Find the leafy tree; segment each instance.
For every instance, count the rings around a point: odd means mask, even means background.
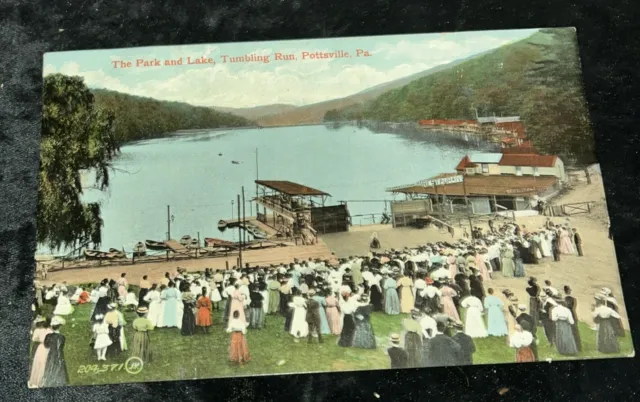
[[[101,232],[102,222],[99,203],[84,204],[81,200],[82,191],[81,172],[91,170],[95,172],[97,189],[105,190],[109,184],[109,169],[113,159],[119,151],[114,134],[114,116],[111,111],[102,109],[96,106],[93,95],[84,83],[82,77],[71,77],[55,73],[44,78],[43,101],[41,155],[39,178],[37,216],[37,239],[39,243],[47,245],[53,249],[70,246],[75,247],[91,242],[97,247],[101,242]]]
[[[579,59],[577,51],[575,32],[570,29],[546,29],[540,31],[549,37],[549,41],[534,44],[540,51],[541,57],[526,71],[526,78],[532,87],[531,94],[526,100],[523,110],[530,136],[536,145],[550,153],[563,155],[572,162],[581,165],[596,163],[595,142],[589,120],[587,108],[582,88]]]

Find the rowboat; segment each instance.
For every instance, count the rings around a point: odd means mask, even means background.
[[[147,249],[152,250],[156,250],[163,251],[167,249],[167,247],[164,242],[160,242],[151,240],[146,240],[145,243]]]
[[[89,260],[96,260],[108,258],[108,253],[102,251],[96,250],[89,250],[85,249],[84,252],[85,257]]]
[[[192,240],[191,236],[190,235],[186,235],[181,238],[180,243],[181,245],[186,246],[190,244]]]
[[[228,223],[226,221],[222,220],[221,219],[218,223],[218,228],[220,231],[224,231],[227,227]]]
[[[133,249],[133,256],[136,257],[141,257],[146,255],[146,247],[144,243],[140,242],[137,242]]]
[[[233,246],[236,244],[235,243],[225,240],[214,238],[205,238],[204,240],[207,247],[218,247]]]
[[[121,250],[116,249],[114,248],[110,248],[107,256],[111,258],[126,258],[126,253]]]
[[[200,246],[199,242],[197,238],[192,238],[189,244],[189,246],[190,248],[195,249],[199,248]]]

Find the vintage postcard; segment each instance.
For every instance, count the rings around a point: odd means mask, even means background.
[[[28,386],[46,387],[281,374],[627,357],[634,355],[592,131],[583,94],[575,28],[556,28],[116,49],[49,53],[45,55],[34,312]]]

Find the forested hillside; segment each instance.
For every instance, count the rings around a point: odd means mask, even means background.
[[[234,127],[252,125],[254,124],[245,118],[203,107],[197,107],[185,103],[161,101],[150,98],[145,98],[102,89],[92,89],[96,103],[99,107],[113,111],[115,118],[115,138],[119,143],[159,137],[177,130]]]
[[[575,31],[570,29],[544,29],[526,39],[497,49],[448,69],[414,81],[403,87],[385,93],[363,106],[333,110],[325,116],[325,120],[337,120],[416,121],[422,119],[474,119],[477,113],[481,116],[505,116],[520,115],[524,123],[529,137],[541,152],[561,155],[570,163],[588,164],[595,162],[594,143],[583,94]]]

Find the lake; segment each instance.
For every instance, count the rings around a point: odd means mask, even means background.
[[[234,203],[233,217],[237,217],[236,197],[244,185],[246,200],[255,195],[256,163],[256,148],[258,152],[259,178],[265,180],[287,180],[303,184],[332,194],[326,205],[336,204],[342,200],[389,200],[394,198],[385,188],[412,183],[451,170],[472,147],[440,145],[428,140],[418,141],[392,133],[372,133],[369,129],[347,126],[337,128],[320,125],[313,126],[207,131],[183,133],[170,137],[134,143],[122,147],[121,154],[115,162],[108,191],[86,190],[84,201],[101,201],[104,224],[102,249],[114,248],[130,250],[135,243],[146,239],[165,240],[167,232],[167,204],[172,209],[171,237],[177,240],[184,235],[222,238],[233,240],[237,238],[237,229],[221,233],[217,228],[218,220],[232,218],[232,199]],[[385,203],[348,203],[352,215],[384,212]],[[246,216],[255,215],[255,205],[246,204]],[[372,219],[354,218],[354,224],[372,223]]]

